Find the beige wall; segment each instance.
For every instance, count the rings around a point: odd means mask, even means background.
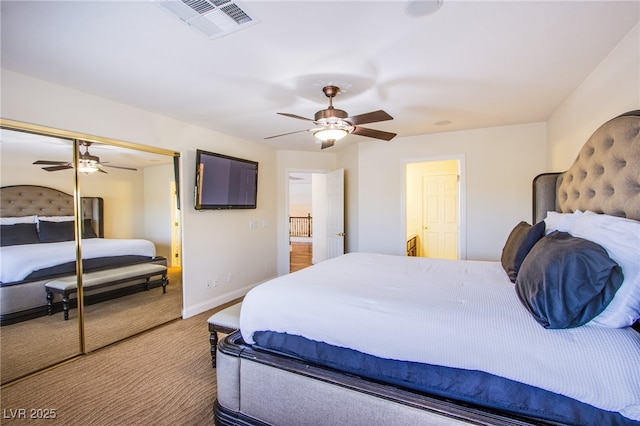
[[[640,24],[637,24],[617,46],[553,114],[548,121],[548,159],[549,171],[564,171],[572,164],[584,142],[604,122],[622,113],[640,108]]]
[[[218,133],[172,119],[35,79],[2,69],[2,118],[10,119],[172,150],[180,152],[182,217],[184,315],[188,317],[239,297],[260,281],[276,275],[276,181],[276,155],[273,149]],[[258,209],[243,211],[218,211],[196,212],[193,207],[195,152],[197,148],[259,161]],[[234,280],[229,284],[224,278],[216,288],[206,288],[206,282],[214,276],[225,277],[231,271]],[[257,229],[249,229],[251,221],[261,224]],[[131,224],[131,230],[139,225]]]
[[[431,157],[452,156],[462,156],[465,160],[466,194],[466,223],[460,224],[467,229],[465,252],[468,259],[498,260],[507,235],[520,220],[530,221],[532,216],[531,181],[540,171],[545,169],[546,149],[546,123],[528,124],[399,138],[387,144],[368,143],[364,142],[358,146],[358,171],[357,200],[348,197],[349,206],[357,204],[357,218],[351,218],[349,222],[358,227],[358,240],[349,247],[355,251],[378,252],[400,254],[405,253],[404,168],[405,163]]]

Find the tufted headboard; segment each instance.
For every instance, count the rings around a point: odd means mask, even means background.
[[[545,218],[547,211],[556,211],[566,213],[578,210],[589,210],[594,212],[640,220],[640,110],[636,110],[624,114],[606,122],[595,131],[582,148],[572,166],[564,173],[547,173],[537,176],[533,182],[533,222],[537,223]]]
[[[47,216],[72,216],[74,212],[74,196],[52,188],[33,185],[15,185],[0,188],[0,217],[10,217],[34,215]],[[99,197],[82,197],[82,218],[91,219],[93,227],[98,237],[104,237],[103,208],[103,199]]]

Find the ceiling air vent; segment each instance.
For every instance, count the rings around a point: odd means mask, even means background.
[[[235,1],[227,0],[151,0],[156,4],[176,16],[191,27],[197,29],[211,39],[223,36],[247,27],[259,22],[255,17],[251,16],[246,7]]]

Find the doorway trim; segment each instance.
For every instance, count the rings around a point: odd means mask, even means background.
[[[450,155],[430,156],[426,157],[408,158],[402,160],[402,190],[401,194],[402,204],[401,208],[402,216],[402,232],[406,233],[407,224],[406,217],[406,207],[407,203],[406,194],[407,185],[406,174],[408,164],[417,163],[423,163],[444,161],[451,160],[457,160],[458,164],[458,174],[460,177],[458,183],[458,205],[457,209],[458,221],[458,259],[462,260],[466,260],[467,256],[466,231],[466,166],[464,154],[452,154]],[[403,240],[407,239],[403,235]]]

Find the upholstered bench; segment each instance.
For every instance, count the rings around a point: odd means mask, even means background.
[[[217,332],[229,334],[239,329],[239,319],[242,302],[240,302],[215,313],[208,320],[208,324],[210,335],[211,355],[213,368],[216,368],[216,352],[218,340]]]
[[[167,277],[167,267],[163,265],[150,263],[142,263],[116,268],[97,271],[83,274],[83,288],[86,290],[93,290],[136,280],[145,279],[148,291],[150,285],[151,277],[161,275],[163,292],[166,293]],[[70,276],[50,281],[45,284],[47,304],[47,311],[48,315],[52,315],[53,311],[53,303],[54,293],[61,294],[62,298],[64,315],[64,320],[68,320],[70,296],[77,292],[77,280],[76,276]]]

